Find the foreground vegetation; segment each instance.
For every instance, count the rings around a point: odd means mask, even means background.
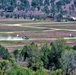
[[[66,42],[64,39],[57,39],[56,41],[50,44],[49,43],[45,43],[40,45],[35,44],[34,42],[30,44],[25,45],[22,49],[16,50],[13,51],[13,55],[9,54],[8,50],[2,46],[0,46],[0,60],[1,58],[0,63],[0,75],[73,75],[73,74],[75,75],[76,71],[75,72],[76,68],[76,46],[70,47]]]

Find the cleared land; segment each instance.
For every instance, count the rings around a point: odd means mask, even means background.
[[[13,37],[17,36],[18,33],[19,37],[21,37],[26,36],[30,38],[28,40],[18,41],[20,40],[14,41],[9,41],[3,40],[5,41],[0,41],[0,44],[4,46],[9,49],[9,52],[12,52],[13,50],[18,48],[19,49],[23,47],[24,45],[29,43],[34,42],[39,44],[40,43],[48,42],[50,43],[54,41],[55,40],[57,39],[55,38],[60,38],[60,37],[65,39],[67,40],[67,44],[68,43],[71,45],[76,45],[76,22],[33,22],[27,21],[29,22],[25,21],[21,22],[17,21],[11,21],[13,22],[9,21],[1,21],[0,24],[0,36],[4,36],[2,37],[8,36],[6,37],[10,36],[14,36]],[[70,36],[71,33],[71,38]]]

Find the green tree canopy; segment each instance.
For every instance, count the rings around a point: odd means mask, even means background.
[[[10,57],[10,55],[7,49],[4,49],[6,48],[0,45],[0,57],[4,59],[9,59]]]

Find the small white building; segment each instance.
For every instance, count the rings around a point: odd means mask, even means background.
[[[69,34],[70,38],[72,35],[73,34]]]
[[[76,21],[76,17],[71,17],[72,19]]]

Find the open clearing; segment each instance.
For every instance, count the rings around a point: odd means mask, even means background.
[[[30,38],[27,40],[21,40],[23,41],[17,40],[18,41],[14,40],[16,41],[11,40],[13,41],[8,40],[10,41],[6,41],[6,38],[4,41],[0,41],[0,44],[4,46],[9,49],[9,52],[12,52],[13,50],[18,48],[19,49],[21,48],[26,44],[33,42],[38,43],[38,44],[41,43],[49,42],[50,43],[54,41],[55,40],[57,39],[55,38],[63,38],[67,40],[67,44],[68,43],[71,45],[76,45],[76,22],[30,22],[22,21],[24,22],[14,21],[12,22],[8,21],[4,21],[6,22],[1,21],[0,24],[0,36],[5,37],[11,36],[16,37],[18,33],[19,36],[17,37],[22,37],[26,36]]]

